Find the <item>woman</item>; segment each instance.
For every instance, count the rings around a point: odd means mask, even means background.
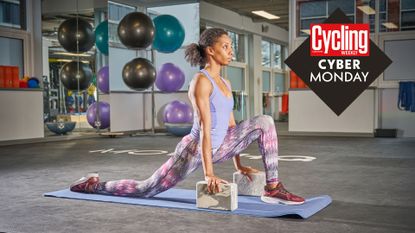
[[[233,158],[235,168],[250,179],[250,175],[259,171],[250,167],[241,166],[239,154],[257,139],[263,160],[266,177],[266,185],[261,199],[267,203],[302,204],[304,199],[287,191],[278,179],[278,143],[276,131],[273,119],[268,116],[258,116],[236,125],[232,110],[234,102],[232,96],[230,82],[220,77],[220,68],[230,63],[233,55],[231,40],[223,29],[212,28],[206,30],[202,33],[198,44],[194,43],[187,47],[185,54],[186,59],[193,66],[199,65],[205,67],[191,80],[188,95],[195,111],[194,123],[190,134],[184,137],[177,146],[172,157],[155,172],[151,177],[144,181],[126,180],[99,182],[98,174],[90,174],[71,185],[71,191],[122,196],[151,197],[174,186],[192,172],[202,165],[209,192],[216,193],[221,191],[219,183],[228,183],[214,174],[213,164]]]

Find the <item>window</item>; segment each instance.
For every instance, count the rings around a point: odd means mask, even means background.
[[[262,66],[267,67],[271,67],[271,43],[267,41],[262,41],[261,44],[262,63]]]
[[[0,0],[0,26],[2,26],[20,29],[26,29],[25,17],[26,17],[24,13],[25,11],[25,1],[23,0]]]
[[[271,80],[270,76],[270,72],[268,71],[262,71],[262,91],[265,92],[270,92],[270,84],[271,86],[270,82]]]
[[[401,21],[400,19],[401,25],[401,29],[402,31],[407,30],[415,30],[415,1],[411,0],[401,0]]]
[[[270,42],[262,39],[261,44],[262,65],[264,67],[282,69],[283,64],[282,63],[282,51],[283,47],[279,44]]]
[[[232,40],[233,56],[232,60],[234,61],[241,62],[245,62],[244,49],[244,36],[245,35],[236,33],[237,32],[228,31],[228,34],[229,36]]]
[[[262,62],[262,100],[263,114],[273,116],[278,113],[279,109],[280,96],[285,92],[285,83],[286,73],[284,69],[283,62],[285,54],[287,54],[287,47],[277,43],[269,42],[271,41],[262,40],[261,44]]]
[[[231,84],[233,90],[245,90],[245,73],[244,75],[245,69],[238,67],[228,66],[227,69],[227,78],[230,80]]]
[[[285,92],[285,77],[284,73],[279,73],[275,72],[274,75],[275,80],[274,83],[274,93],[276,93],[281,94]]]
[[[281,45],[273,43],[270,45],[272,45],[273,63],[273,68],[275,68],[282,69],[281,52]]]
[[[299,5],[297,13],[298,17],[297,36],[308,36],[309,32],[310,24],[315,23],[321,23],[325,21],[333,11],[339,8],[349,17],[352,22],[355,22],[355,1],[335,0],[328,0],[324,1],[298,1],[298,5]]]
[[[3,66],[15,66],[19,67],[19,78],[23,77],[25,73],[24,66],[23,39],[19,39],[4,37],[0,36],[0,51],[2,51],[0,58],[0,65]]]

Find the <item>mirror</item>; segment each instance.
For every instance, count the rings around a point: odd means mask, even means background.
[[[108,87],[108,25],[107,21],[108,11],[108,1],[84,0],[43,0],[42,5],[42,36],[44,69],[43,67],[45,136],[66,134],[72,131],[80,133],[106,129],[109,127],[109,105],[100,102],[100,95],[109,92]]]

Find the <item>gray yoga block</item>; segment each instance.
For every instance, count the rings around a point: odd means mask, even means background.
[[[241,195],[256,196],[260,196],[262,195],[264,191],[264,187],[266,184],[266,180],[265,173],[263,172],[254,173],[250,174],[253,181],[249,181],[248,177],[242,174],[238,171],[234,173],[233,174],[233,182],[237,184],[238,190],[238,194]]]
[[[238,200],[237,185],[233,183],[225,184],[220,184],[221,192],[214,194],[209,194],[207,187],[207,181],[199,181],[196,185],[196,204],[197,208],[202,208],[222,210],[228,210],[232,211],[238,209]]]

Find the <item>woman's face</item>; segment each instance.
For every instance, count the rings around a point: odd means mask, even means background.
[[[220,37],[219,37],[214,45],[210,47],[208,47],[208,52],[217,63],[221,65],[227,65],[232,61],[233,53],[232,45],[232,41],[228,35],[225,34]]]

